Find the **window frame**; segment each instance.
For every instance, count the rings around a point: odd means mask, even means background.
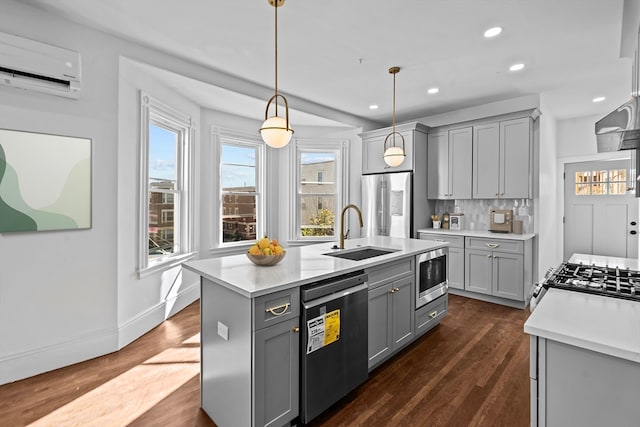
[[[340,212],[341,207],[346,205],[349,198],[349,179],[350,175],[349,154],[349,140],[339,139],[294,139],[290,151],[290,163],[293,167],[290,189],[291,204],[290,217],[295,220],[290,221],[289,242],[300,243],[334,241],[338,239],[339,230]],[[301,236],[301,221],[300,212],[302,204],[301,199],[301,159],[303,153],[324,153],[331,152],[336,155],[336,168],[334,206],[334,236]]]
[[[194,186],[194,173],[195,165],[194,158],[195,122],[191,117],[156,99],[140,90],[140,136],[139,141],[140,161],[138,193],[139,208],[138,229],[138,277],[142,278],[157,271],[174,266],[194,256],[195,241],[194,228],[195,198],[192,193]],[[149,236],[149,196],[150,192],[149,183],[149,128],[152,124],[166,129],[177,134],[178,138],[176,150],[176,190],[163,190],[159,189],[155,192],[163,194],[163,200],[169,193],[174,195],[174,252],[150,259],[148,246]]]
[[[211,130],[213,150],[213,160],[216,170],[213,181],[212,220],[211,224],[212,232],[211,240],[212,246],[211,251],[221,252],[228,251],[236,251],[240,248],[247,247],[255,243],[259,237],[265,234],[267,221],[266,214],[266,206],[267,198],[266,194],[267,184],[266,164],[267,160],[267,151],[264,144],[259,135],[245,132],[212,126]],[[227,242],[223,242],[223,206],[222,199],[226,193],[222,193],[222,145],[231,145],[246,148],[256,149],[256,188],[255,193],[248,193],[256,196],[255,214],[256,218],[256,239]]]

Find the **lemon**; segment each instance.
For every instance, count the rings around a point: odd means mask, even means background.
[[[266,236],[259,240],[257,244],[260,249],[264,249],[269,247],[270,243],[270,241]]]

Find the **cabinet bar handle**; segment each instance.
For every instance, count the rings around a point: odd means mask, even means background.
[[[437,310],[431,313],[430,314],[429,316],[432,318],[436,318],[438,314],[438,311]]]
[[[442,239],[434,239],[435,242],[443,242],[446,240]]]
[[[286,303],[284,304],[276,307],[266,308],[265,312],[271,313],[272,315],[276,316],[280,316],[286,313],[286,312],[290,305],[290,303]]]
[[[494,248],[494,249],[500,246],[498,245],[500,244],[494,243],[486,243],[486,246],[490,248]]]

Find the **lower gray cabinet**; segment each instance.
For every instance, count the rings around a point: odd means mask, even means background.
[[[253,426],[282,425],[287,423],[298,415],[299,403],[299,344],[300,338],[298,322],[300,318],[295,318],[276,324],[254,332],[254,395],[255,401]]]
[[[518,241],[502,240],[498,242],[493,240],[476,238],[467,238],[467,249],[465,249],[465,290],[497,297],[520,301],[524,300],[524,290],[525,274],[524,255],[524,243]],[[486,247],[492,249],[477,249],[480,247]]]
[[[386,359],[410,341],[414,335],[414,283],[415,277],[412,275],[407,277],[375,286],[370,288],[369,293],[368,351],[368,367],[371,369]]]
[[[448,312],[448,294],[446,294],[432,301],[415,311],[415,332],[416,336],[422,335],[437,325],[440,321]]]

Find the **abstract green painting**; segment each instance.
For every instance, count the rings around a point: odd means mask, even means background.
[[[0,129],[0,233],[6,232],[84,229],[91,227],[91,139]]]

